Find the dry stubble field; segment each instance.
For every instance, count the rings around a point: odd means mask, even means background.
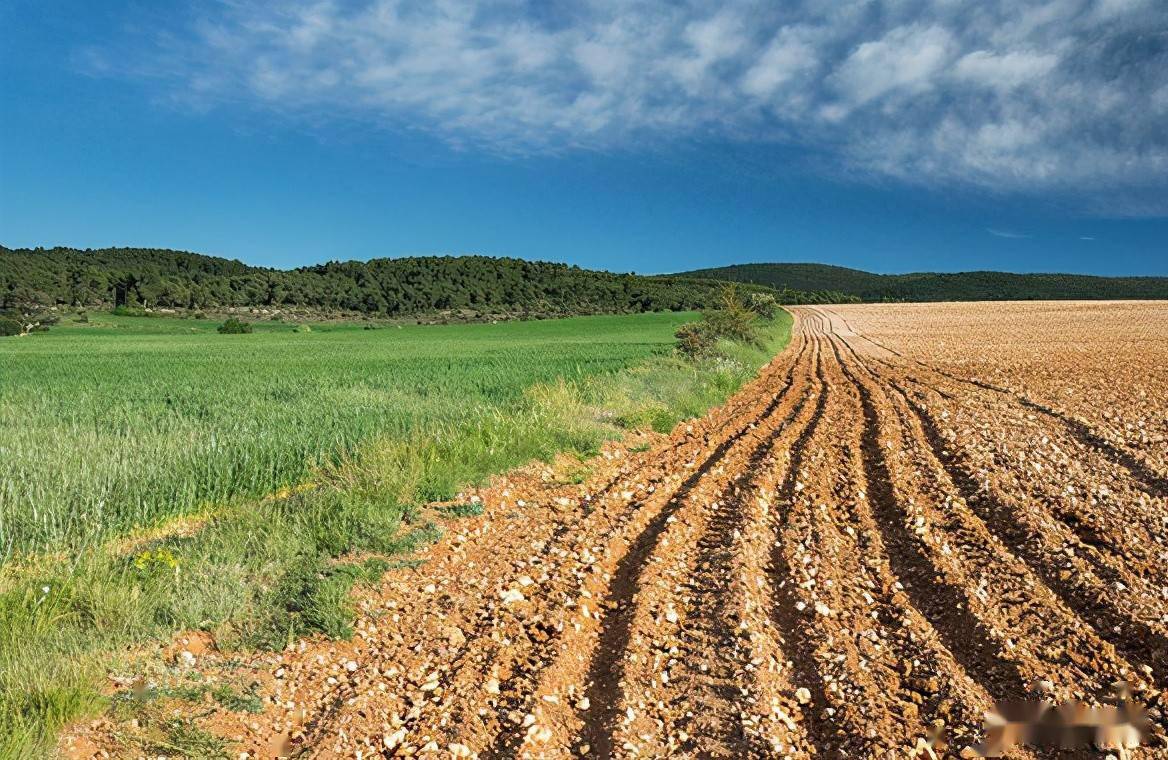
[[[1021,697],[1099,701],[1121,680],[1152,710],[1152,735],[1134,757],[1165,757],[1163,702],[1168,692],[1168,303],[1033,303],[800,308],[790,347],[727,404],[640,451],[611,445],[583,485],[558,484],[543,466],[528,467],[473,493],[485,513],[454,523],[417,569],[393,571],[377,591],[363,593],[352,641],[310,641],[242,663],[197,646],[198,666],[211,678],[258,680],[265,707],[261,715],[213,711],[201,725],[233,742],[233,755],[512,757],[968,757],[993,701]],[[63,743],[67,755],[93,755],[118,728],[103,722],[74,731]],[[1021,749],[1010,757],[1051,757],[1047,750]]]

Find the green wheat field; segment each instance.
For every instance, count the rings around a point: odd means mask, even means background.
[[[624,317],[588,317],[551,321],[449,326],[404,326],[367,330],[358,325],[317,326],[310,332],[294,332],[294,326],[260,321],[253,335],[218,335],[214,323],[185,320],[107,317],[0,344],[0,501],[0,547],[17,552],[83,544],[237,496],[259,495],[299,481],[311,470],[354,453],[359,445],[377,435],[403,441],[442,436],[472,420],[490,418],[522,401],[526,389],[561,378],[572,381],[619,370],[670,348],[676,327],[694,315],[666,313]],[[445,484],[432,483],[421,497],[439,497]]]

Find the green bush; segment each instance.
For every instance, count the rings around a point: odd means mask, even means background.
[[[248,334],[254,332],[250,323],[244,322],[232,317],[222,324],[217,330],[221,334]]]
[[[776,299],[773,295],[766,293],[751,293],[747,304],[751,311],[764,319],[773,319],[776,315],[778,308],[778,303]]]
[[[0,317],[0,337],[14,336],[19,335],[23,332],[23,327],[20,322],[14,319],[5,317]]]
[[[675,333],[678,343],[677,350],[684,355],[692,358],[712,353],[718,340],[723,339],[758,348],[762,343],[757,322],[758,314],[742,299],[735,285],[728,285],[721,294],[719,308],[705,311],[701,321],[684,325]]]
[[[682,325],[675,333],[675,337],[678,341],[677,350],[682,354],[688,357],[695,358],[706,354],[712,349],[716,342],[716,338],[708,328],[707,322],[693,322]]]
[[[147,312],[142,308],[122,305],[114,308],[111,313],[116,316],[120,316],[143,317],[148,316]]]

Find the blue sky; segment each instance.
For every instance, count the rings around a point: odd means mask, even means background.
[[[960,3],[905,0],[785,3],[509,2],[478,4],[376,0],[290,3],[0,0],[0,242],[6,245],[147,246],[182,248],[282,268],[333,259],[452,253],[512,255],[622,271],[661,272],[747,261],[819,261],[883,272],[982,269],[1168,275],[1168,7],[1158,0],[1057,0]]]

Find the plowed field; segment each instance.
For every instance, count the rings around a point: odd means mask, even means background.
[[[555,484],[542,467],[527,468],[474,493],[485,513],[454,523],[416,569],[393,571],[378,590],[361,595],[357,635],[349,642],[311,641],[231,668],[259,679],[266,707],[260,716],[217,711],[202,722],[252,756],[374,757],[408,755],[503,757],[786,757],[870,758],[968,756],[995,701],[1019,698],[1099,702],[1122,680],[1151,711],[1152,735],[1128,757],[1164,757],[1168,658],[1168,304],[968,304],[964,305],[801,308],[790,347],[725,405],[640,452],[612,446],[582,486]],[[111,727],[101,724],[73,738],[73,754],[105,745]],[[1010,757],[1048,757],[1053,750],[1012,749]],[[199,667],[226,660],[209,651]],[[1105,756],[1094,749],[1059,756]]]

